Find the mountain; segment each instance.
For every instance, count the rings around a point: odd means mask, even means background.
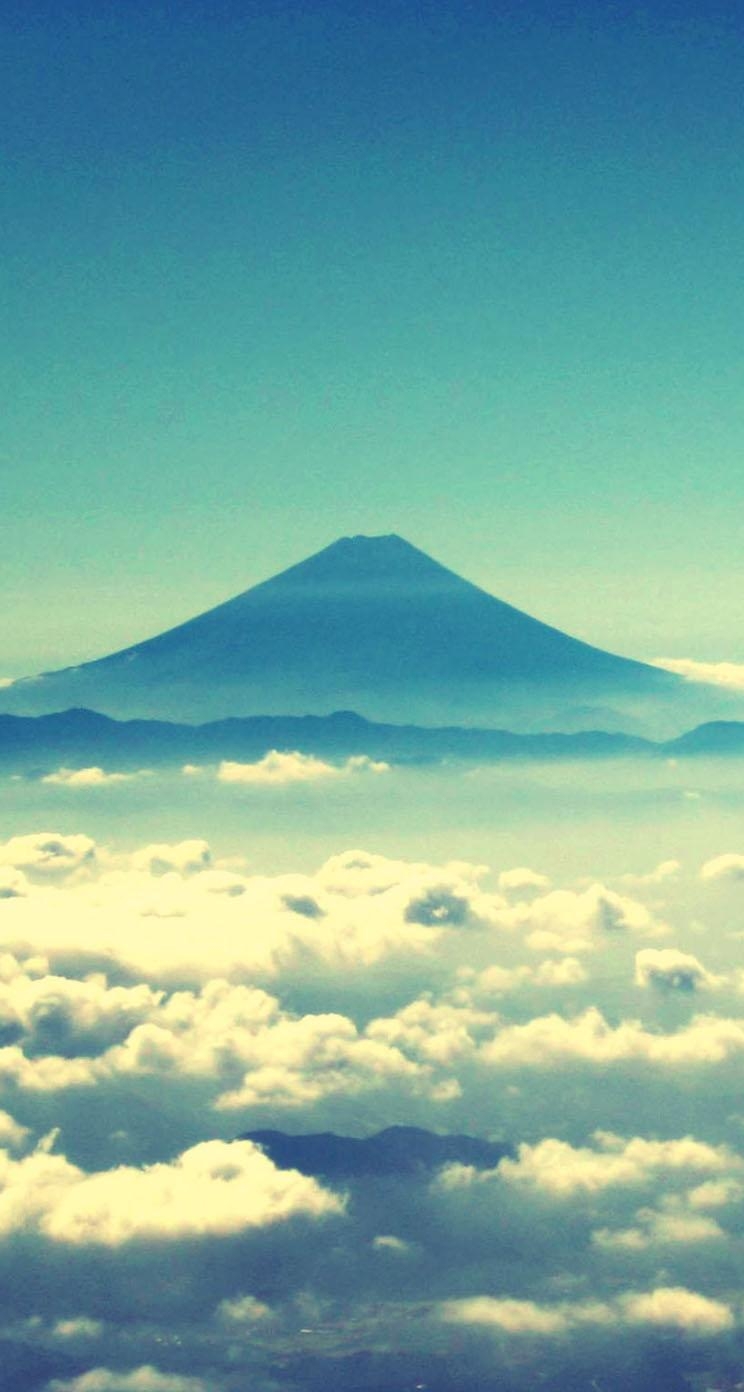
[[[686,689],[682,680],[668,672],[594,648],[534,619],[466,581],[398,536],[343,538],[286,571],[178,627],[99,660],[20,681],[0,693],[0,709],[28,715],[82,705],[114,716],[202,721],[228,716],[326,714],[343,706],[376,721],[471,725],[561,728],[572,707],[606,705],[635,717],[648,704],[671,699]]]
[[[732,757],[744,755],[744,724],[740,721],[713,721],[705,723],[686,733],[668,744],[666,752],[678,756]]]
[[[465,1135],[442,1135],[412,1126],[392,1126],[366,1138],[346,1137],[331,1133],[293,1135],[275,1130],[258,1130],[245,1133],[238,1138],[259,1144],[277,1167],[295,1169],[306,1175],[342,1178],[415,1174],[453,1163],[459,1163],[481,1169],[495,1168],[504,1157],[513,1155],[514,1148],[505,1142],[495,1142]]]
[[[75,709],[34,718],[0,714],[0,769],[10,773],[45,773],[61,767],[80,768],[96,765],[122,770],[145,767],[178,767],[185,763],[215,764],[222,760],[256,761],[273,749],[294,750],[332,760],[361,754],[402,764],[460,761],[481,762],[595,759],[654,754],[659,746],[637,737],[594,730],[571,733],[521,734],[499,729],[403,726],[370,722],[352,712],[335,712],[328,716],[232,718],[196,726],[148,720],[118,721],[94,711]]]

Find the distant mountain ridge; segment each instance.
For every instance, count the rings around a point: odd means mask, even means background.
[[[0,709],[27,715],[83,705],[118,717],[202,721],[234,716],[325,714],[341,708],[352,709],[377,722],[497,726],[532,721],[557,703],[625,702],[629,710],[636,704],[674,698],[686,685],[669,672],[599,650],[527,615],[471,584],[398,536],[342,538],[311,557],[221,605],[166,632],[95,661],[20,681],[0,692]]]
[[[145,766],[167,768],[189,763],[215,764],[222,760],[256,761],[272,749],[300,751],[333,761],[360,754],[401,764],[457,762],[543,761],[631,757],[744,755],[744,722],[711,722],[670,741],[656,742],[634,736],[596,730],[579,732],[522,734],[506,730],[474,728],[400,726],[371,722],[347,710],[326,716],[234,718],[195,726],[158,721],[120,721],[87,709],[73,709],[36,718],[0,714],[0,768],[7,773],[45,773],[62,766],[79,768],[97,765],[123,770]]]
[[[242,1134],[238,1139],[251,1141],[260,1146],[278,1167],[295,1169],[306,1175],[328,1178],[344,1178],[409,1175],[455,1163],[468,1165],[478,1169],[496,1168],[501,1160],[514,1154],[514,1147],[503,1141],[491,1141],[467,1135],[443,1135],[413,1126],[392,1126],[366,1138],[345,1137],[330,1132],[320,1133],[292,1134],[275,1130],[257,1130]]]

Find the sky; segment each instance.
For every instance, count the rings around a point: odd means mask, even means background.
[[[394,1392],[529,1392],[688,1392],[737,1384],[744,1368],[744,1033],[742,781],[739,758],[674,755],[586,761],[404,764],[362,748],[336,761],[303,748],[136,769],[109,743],[105,767],[84,766],[63,737],[0,770],[0,1357],[7,1392]],[[96,656],[157,633],[349,534],[398,533],[493,593],[576,635],[626,654],[720,665],[744,683],[738,588],[742,550],[742,286],[744,25],[733,4],[362,0],[4,1],[0,29],[3,222],[0,679]],[[323,1131],[358,1140],[402,1124],[454,1139],[453,1164],[370,1174],[300,1166],[291,1138]],[[469,1164],[462,1135],[491,1140],[499,1156]],[[283,1130],[290,1161],[255,1142],[262,1128]]]
[[[737,591],[742,567],[744,284],[741,280],[744,24],[731,4],[497,3],[230,3],[5,3],[0,54],[5,155],[2,317],[2,674],[9,676],[104,654],[190,617],[346,534],[397,532],[495,594],[580,637],[632,656],[744,661]]]

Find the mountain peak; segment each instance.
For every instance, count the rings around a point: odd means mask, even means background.
[[[262,713],[285,715],[353,709],[365,718],[396,723],[509,725],[529,708],[533,726],[537,711],[570,701],[595,704],[627,694],[630,700],[678,688],[678,677],[594,649],[524,614],[455,573],[397,534],[345,536],[275,576],[175,628],[82,667],[15,684],[2,698],[2,707],[27,714],[71,705],[92,707],[111,715],[197,721]]]
[[[363,534],[342,537],[264,583],[264,587],[286,586],[349,585],[353,586],[416,589],[468,584],[400,535],[392,534],[370,536]]]

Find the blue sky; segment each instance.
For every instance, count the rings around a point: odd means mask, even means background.
[[[505,599],[589,640],[630,654],[744,659],[738,588],[742,570],[744,285],[741,278],[744,26],[730,5],[361,3],[16,4],[9,0],[0,57],[6,146],[2,361],[3,670],[11,674],[100,654],[182,620],[347,533],[397,531]]]

